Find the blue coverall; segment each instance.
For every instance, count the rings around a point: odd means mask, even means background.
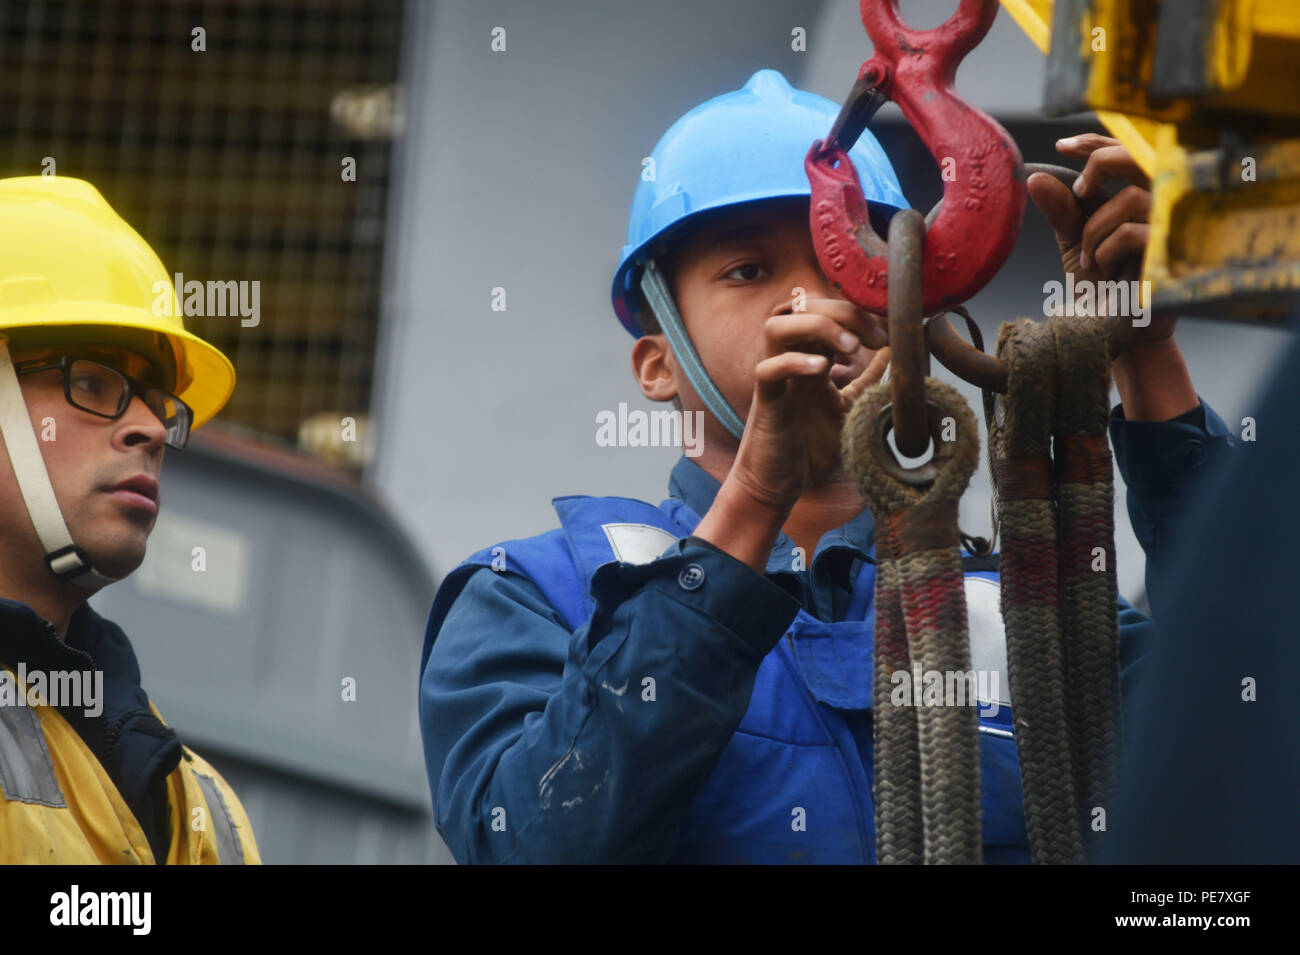
[[[870,618],[862,645],[831,651],[853,685],[840,697],[812,671],[824,657],[804,652],[789,638],[795,614],[811,623],[856,619],[849,604],[871,587],[874,524],[866,508],[852,521],[823,535],[803,572],[791,569],[792,540],[779,534],[764,576],[700,539],[684,535],[647,564],[607,560],[579,577],[590,586],[589,614],[554,605],[535,582],[540,568],[560,566],[535,557],[564,536],[560,532],[486,549],[448,575],[434,601],[422,659],[419,707],[437,827],[458,862],[689,862],[874,861],[874,825],[871,816]],[[1116,408],[1110,428],[1118,466],[1129,485],[1130,516],[1150,559],[1160,551],[1154,528],[1170,521],[1205,459],[1231,442],[1222,420],[1203,404],[1168,423],[1131,423]],[[1008,727],[981,720],[986,861],[1028,861],[1013,744]],[[685,456],[672,471],[669,510],[705,514],[720,485]],[[1126,700],[1154,629],[1150,621],[1120,600],[1121,687]],[[803,704],[791,696],[790,681],[802,682]],[[803,644],[825,650],[835,641],[820,638]],[[857,801],[839,799],[844,789],[855,789]]]

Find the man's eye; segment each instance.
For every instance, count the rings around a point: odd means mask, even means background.
[[[71,378],[71,386],[75,389],[94,395],[100,395],[104,391],[105,385],[102,379],[96,376],[82,375]]]
[[[745,263],[733,269],[726,274],[725,278],[736,278],[743,281],[753,281],[759,278],[761,273],[765,270],[755,263]]]

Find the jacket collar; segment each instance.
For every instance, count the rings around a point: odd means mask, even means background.
[[[0,662],[15,667],[22,662],[30,669],[83,669],[94,665],[93,656],[85,646],[98,644],[96,622],[102,622],[89,606],[84,604],[74,613],[70,621],[66,641],[60,639],[52,624],[27,604],[0,597]]]
[[[122,630],[96,613],[88,604],[82,604],[72,615],[65,640],[60,640],[53,626],[27,604],[0,598],[0,662],[15,668],[21,663],[30,671],[97,670],[103,673],[104,709],[98,716],[88,717],[80,707],[60,707],[60,712],[68,719],[109,769],[106,759],[117,733],[109,728],[126,721],[126,716],[150,712],[148,697],[142,687],[138,663],[132,647]]]
[[[103,674],[103,711],[96,716],[87,716],[83,707],[59,707],[59,711],[96,756],[143,827],[159,862],[165,858],[169,842],[166,793],[162,782],[180,763],[183,747],[174,732],[153,715],[148,696],[142,687],[138,662],[127,637],[117,625],[105,620],[85,603],[72,616],[65,641],[60,641],[53,625],[24,603],[0,598],[0,662],[16,669],[21,662],[29,671],[101,670]]]
[[[716,479],[690,458],[683,455],[672,470],[669,483],[669,492],[672,497],[680,499],[698,515],[703,516],[712,505],[721,485]],[[860,558],[870,560],[874,542],[874,522],[870,510],[865,505],[858,515],[844,525],[825,532],[805,566],[811,567],[818,563],[823,554],[833,550],[848,550]],[[794,542],[781,530],[769,557],[767,573],[790,572]]]

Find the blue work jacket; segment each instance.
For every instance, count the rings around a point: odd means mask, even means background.
[[[779,535],[763,575],[691,534],[720,484],[685,456],[672,471],[669,498],[658,506],[625,498],[556,498],[560,529],[483,549],[447,575],[434,600],[421,662],[420,715],[437,827],[458,862],[875,862],[871,701],[874,526],[869,509],[824,536],[811,556],[799,555],[787,535]],[[966,589],[971,626],[973,668],[999,671],[1001,678],[979,708],[985,862],[1025,862],[1029,859],[1005,671],[1005,641],[997,609],[996,573],[988,565],[968,560]],[[1130,485],[1130,516],[1148,554],[1204,460],[1228,440],[1223,422],[1203,405],[1168,423],[1131,423],[1113,414],[1111,432],[1121,473],[1138,479]],[[1120,600],[1121,689],[1126,692],[1155,630],[1145,616]]]

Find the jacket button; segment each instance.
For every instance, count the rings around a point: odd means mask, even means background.
[[[1203,443],[1197,442],[1187,449],[1185,458],[1186,466],[1190,469],[1198,469],[1205,463],[1206,457],[1206,450]]]
[[[691,591],[698,589],[704,583],[705,577],[705,573],[702,567],[698,564],[692,563],[683,568],[679,575],[679,584],[684,590]]]

